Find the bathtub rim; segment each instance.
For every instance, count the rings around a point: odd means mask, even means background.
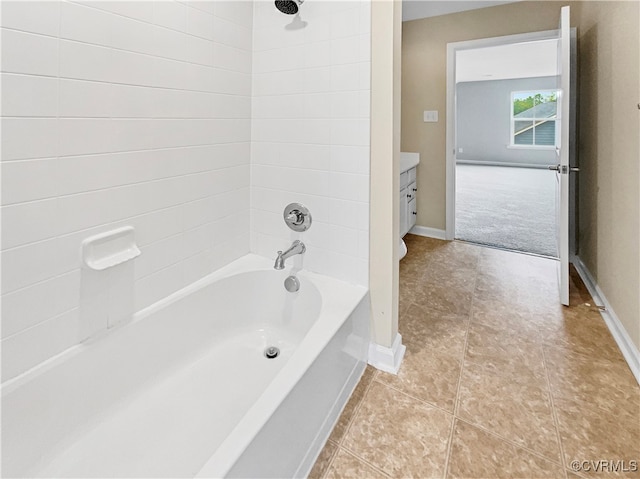
[[[4,397],[29,382],[73,357],[80,354],[95,343],[103,340],[115,331],[143,320],[164,308],[183,299],[192,294],[224,278],[247,272],[273,270],[272,260],[253,253],[249,253],[214,271],[135,313],[129,321],[124,321],[104,330],[100,331],[86,340],[71,347],[29,369],[17,376],[0,383],[0,398]],[[352,288],[360,289],[363,297],[369,290],[364,286],[346,282],[342,280],[312,272],[304,269],[290,268],[286,271],[306,277],[316,284],[325,285],[333,281],[339,282]],[[320,313],[322,315],[326,305],[323,301]]]
[[[111,327],[101,330],[85,340],[65,350],[43,362],[38,364],[17,376],[1,383],[0,388],[0,397],[3,397],[34,379],[86,350],[98,342],[104,340],[114,332],[122,328],[126,328],[147,318],[155,313],[224,278],[247,272],[264,270],[268,269],[264,258],[253,254],[246,254],[221,268],[178,290],[133,314],[130,320],[115,324]]]

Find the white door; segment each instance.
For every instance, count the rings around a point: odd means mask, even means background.
[[[558,277],[560,302],[564,305],[569,305],[569,212],[570,184],[569,180],[570,168],[569,162],[571,154],[570,123],[571,110],[570,106],[571,90],[571,46],[570,7],[566,6],[561,8],[559,31],[558,54],[558,89],[557,114],[556,142],[557,164],[549,167],[556,171],[557,184],[556,195],[557,246],[559,259],[558,264]]]

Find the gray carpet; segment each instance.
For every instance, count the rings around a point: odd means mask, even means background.
[[[458,164],[456,168],[456,238],[466,241],[548,256],[556,256],[555,217],[555,173],[544,169],[466,165]]]

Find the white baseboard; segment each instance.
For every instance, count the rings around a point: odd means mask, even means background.
[[[589,270],[578,256],[573,264],[595,302],[599,306],[605,308],[600,312],[603,318],[617,344],[637,381],[640,385],[640,351],[634,343],[619,319]]]
[[[397,374],[404,356],[406,349],[405,345],[402,344],[402,337],[398,332],[390,348],[371,342],[369,346],[369,354],[368,363],[377,369],[393,374]]]
[[[437,239],[446,240],[446,235],[445,230],[415,225],[410,229],[409,233],[421,236],[429,237]]]

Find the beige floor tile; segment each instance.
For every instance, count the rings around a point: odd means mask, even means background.
[[[478,296],[476,290],[471,313],[471,321],[489,326],[495,329],[510,331],[524,339],[577,351],[587,355],[622,360],[621,354],[596,307],[583,304],[566,307],[558,305],[543,305],[539,302],[517,305],[488,296]]]
[[[424,273],[425,272],[421,270],[420,272],[408,271],[410,272],[405,271],[400,273],[399,283],[400,287],[399,292],[399,297],[401,301],[405,297],[411,300],[412,303],[415,297],[414,290],[420,290],[423,283],[421,278]]]
[[[519,280],[490,273],[482,269],[480,265],[476,276],[475,291],[475,296],[481,299],[489,299],[506,305],[513,308],[518,296],[519,289],[525,287]]]
[[[542,346],[534,339],[507,328],[492,327],[472,321],[469,325],[465,361],[475,374],[502,378],[519,383],[524,382],[542,388],[547,388],[547,383]]]
[[[405,281],[419,281],[428,269],[428,259],[417,261],[410,259],[404,259],[400,261],[399,268],[399,274],[400,282]]]
[[[566,477],[570,479],[615,476],[611,474],[569,470],[571,461],[640,460],[640,390],[591,298],[575,270],[571,271],[570,307],[560,306],[557,296],[556,262],[548,259],[470,245],[406,235],[409,253],[400,263],[400,313],[399,328],[408,351],[398,377],[380,372],[365,378],[344,411],[316,470],[326,471],[327,458],[332,458],[330,477],[395,477],[442,477],[454,416],[444,411],[454,411],[458,417],[449,460],[449,476],[481,478],[506,477]],[[562,470],[559,437],[561,442],[566,470]]]
[[[408,348],[401,369],[397,375],[382,372],[377,376],[377,381],[400,390],[410,395],[453,413],[461,367],[461,358],[444,354],[434,355],[429,354],[423,350],[413,354]]]
[[[401,319],[404,314],[408,309],[414,303],[416,299],[416,295],[413,291],[418,289],[419,281],[415,280],[407,280],[401,278],[400,283],[401,287],[399,293],[399,318]]]
[[[549,330],[542,340],[548,345],[560,347],[591,357],[614,360],[620,360],[622,355],[606,324],[599,313],[584,305],[581,305],[565,309],[561,321],[555,322],[550,321],[548,325]]]
[[[410,244],[414,242],[418,243],[427,247],[431,245],[433,246],[437,246],[447,242],[447,241],[430,237],[412,234],[407,234],[404,238],[405,243]]]
[[[487,253],[483,252],[479,265],[476,283],[475,299],[489,299],[503,302],[506,306],[523,313],[530,313],[541,316],[545,319],[551,317],[555,319],[560,318],[568,310],[559,304],[556,265],[555,261],[534,256],[520,255],[504,251],[494,250]],[[574,306],[593,301],[573,266],[570,270],[570,304]]]
[[[541,458],[521,448],[515,446],[463,421],[456,420],[448,468],[448,478],[502,478],[506,479],[525,478],[561,478],[565,476],[561,466]]]
[[[530,276],[522,276],[514,274],[501,274],[497,272],[487,271],[479,265],[476,281],[476,295],[483,297],[489,297],[500,300],[517,307],[522,306],[536,308],[538,303],[558,305],[558,289],[555,277],[551,278],[538,277],[534,275]]]
[[[601,359],[597,357],[591,357],[562,348],[550,347],[545,347],[544,351],[551,384],[551,391],[554,398],[561,398],[577,401],[596,406],[610,413],[616,414],[622,412],[640,418],[640,388],[628,365],[621,357],[617,360]]]
[[[472,290],[462,290],[438,283],[437,281],[425,281],[419,283],[411,289],[414,298],[413,303],[429,307],[431,309],[446,313],[469,315],[471,310],[473,294]]]
[[[343,449],[340,449],[337,454],[326,476],[327,479],[366,479],[388,478],[389,476],[372,467]]]
[[[354,390],[331,434],[329,439],[338,444],[341,442],[354,415],[364,396],[366,391],[377,372],[376,369],[368,365],[365,370],[358,384]]]
[[[379,372],[377,380],[405,392],[410,395],[452,412],[454,406],[468,325],[467,316],[443,313],[414,305],[410,306],[400,321],[400,332],[403,336],[403,341],[407,348],[401,369],[397,375]]]
[[[407,257],[413,260],[417,260],[424,257],[428,257],[428,253],[447,244],[447,241],[421,236],[411,234],[407,234],[403,239],[408,248],[411,252]]]
[[[533,255],[529,255],[517,253],[510,251],[491,248],[482,248],[478,266],[484,271],[494,273],[500,276],[511,277],[534,278],[540,279],[544,281],[555,280],[556,276],[556,262],[547,258]]]
[[[426,271],[428,263],[431,261],[430,251],[438,246],[439,241],[413,235],[407,235],[404,239],[407,248],[411,250],[399,263],[400,280],[419,280]]]
[[[491,296],[479,296],[476,289],[476,294],[474,298],[470,317],[472,322],[481,324],[495,329],[509,332],[534,342],[541,343],[540,328],[539,323],[532,312],[514,306],[506,302]]]
[[[338,450],[338,445],[331,441],[327,441],[317,460],[308,476],[308,479],[321,479],[325,474],[329,468],[331,462]]]
[[[566,464],[570,465],[572,461],[624,461],[628,464],[633,460],[640,462],[640,424],[639,417],[640,411],[635,414],[630,414],[621,411],[610,413],[593,404],[589,404],[579,401],[556,398],[554,403],[558,419],[560,436],[562,441]],[[640,477],[640,469],[625,474],[621,474],[610,471],[582,471],[581,474],[587,477]]]
[[[432,262],[440,262],[465,268],[477,268],[483,248],[479,246],[457,241],[447,241],[438,244],[429,254]]]
[[[399,321],[402,321],[403,316],[404,316],[413,303],[412,303],[411,299],[406,297],[404,298],[401,297],[399,301],[398,313],[399,317]]]
[[[421,280],[426,283],[431,283],[460,291],[468,291],[473,292],[475,285],[477,273],[476,268],[464,267],[460,267],[454,264],[443,262],[432,261],[428,264]]]
[[[518,445],[535,451],[552,461],[560,461],[560,454],[553,414],[546,384],[528,370],[523,369],[520,374],[515,368],[488,367],[484,360],[472,360],[466,357],[461,377],[458,398],[457,416],[482,427]]]
[[[486,272],[480,269],[476,279],[476,285],[474,297],[474,301],[490,301],[494,303],[501,303],[503,308],[534,317],[553,318],[562,318],[563,308],[559,302],[557,285],[555,279],[511,277],[500,277]]]
[[[376,467],[393,477],[411,477],[422,478],[443,476],[449,436],[452,425],[453,416],[379,383],[374,380],[343,442],[343,446]]]
[[[443,352],[449,355],[461,356],[464,351],[464,347],[468,325],[468,316],[460,315],[433,310],[413,303],[400,320],[399,326],[404,342],[410,345],[411,349],[415,352],[420,349]]]

